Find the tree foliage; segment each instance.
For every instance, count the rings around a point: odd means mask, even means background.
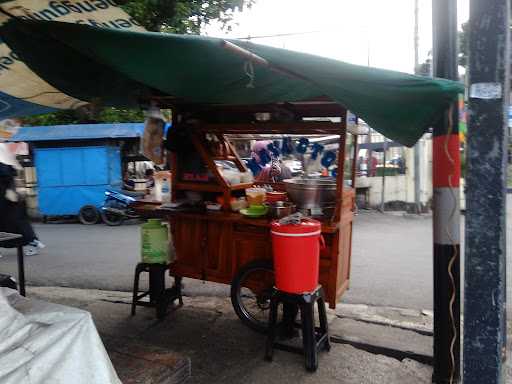
[[[93,113],[89,109],[67,110],[63,110],[45,114],[28,116],[23,118],[22,119],[24,125],[33,126],[58,125],[73,124],[100,123],[116,123],[139,122],[144,121],[143,111],[139,109],[122,109],[110,107],[102,108]]]
[[[219,21],[224,28],[230,29],[233,21],[234,11],[253,4],[255,0],[140,0],[118,0],[118,3],[131,15],[148,30],[158,32],[169,32],[183,34],[193,33],[199,34],[202,27],[212,20]]]
[[[244,6],[249,8],[256,0],[117,0],[119,5],[149,31],[185,34],[199,34],[202,27],[212,21],[218,21],[224,29],[230,30],[233,22],[234,13],[237,9],[242,10]],[[144,121],[142,110],[133,110],[114,108],[94,108],[84,108],[74,111],[62,111],[23,118],[24,124],[33,126],[101,122],[117,123],[124,122],[133,122]]]
[[[459,53],[458,61],[460,66],[466,67],[468,64],[469,38],[468,39],[469,33],[469,21],[461,25],[462,30],[458,33]]]
[[[458,32],[457,42],[458,44],[458,65],[466,67],[468,63],[468,55],[469,45],[468,47],[469,24],[468,22],[461,24],[461,31]],[[423,63],[419,64],[416,69],[415,73],[423,76],[432,76],[432,60],[431,56],[432,52],[429,52],[429,57]]]

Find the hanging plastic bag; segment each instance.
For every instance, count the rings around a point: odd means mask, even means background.
[[[155,107],[151,107],[146,113],[147,119],[146,117],[142,143],[143,147],[143,155],[157,165],[163,165],[164,161],[163,146],[163,139],[165,122],[162,114],[159,109]]]

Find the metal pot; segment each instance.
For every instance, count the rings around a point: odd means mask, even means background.
[[[275,219],[279,219],[286,216],[293,214],[296,210],[296,205],[290,202],[278,201],[280,202],[271,203],[267,204],[269,211],[270,216]]]
[[[304,209],[318,208],[335,205],[336,200],[336,194],[337,190],[336,181],[334,178],[293,178],[284,180],[285,187],[291,200],[296,203],[299,208]]]

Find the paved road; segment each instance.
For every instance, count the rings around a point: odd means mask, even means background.
[[[430,217],[405,216],[389,213],[363,212],[356,217],[354,229],[351,289],[342,299],[347,302],[415,308],[432,308],[432,223]],[[40,255],[26,258],[26,273],[28,281],[35,285],[64,286],[83,288],[96,288],[131,291],[134,265],[138,262],[140,245],[139,228],[136,224],[113,227],[103,225],[85,226],[78,224],[36,224],[36,230],[47,246]],[[186,292],[213,295],[228,295],[227,286],[206,284],[192,280],[186,282]],[[15,273],[16,269],[14,250],[0,250],[3,256],[0,260],[0,272]],[[512,195],[509,195],[508,214],[510,235],[512,220]],[[512,282],[509,286],[509,297],[512,297]],[[509,257],[509,271],[512,264],[512,257]],[[509,250],[512,249],[509,235]]]

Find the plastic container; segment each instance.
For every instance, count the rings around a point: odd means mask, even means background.
[[[168,228],[158,219],[149,219],[146,223],[141,225],[141,254],[142,262],[147,263],[154,263],[167,264],[169,261],[169,255]]]
[[[232,211],[237,212],[238,212],[242,209],[244,209],[248,207],[247,200],[243,197],[241,197],[237,199],[232,199],[230,202],[230,204]]]
[[[212,211],[220,211],[222,207],[222,205],[218,203],[212,202],[207,202],[206,205],[206,209]]]
[[[262,205],[264,201],[265,203],[266,197],[266,190],[263,188],[259,188],[255,187],[253,188],[246,188],[245,192],[249,206],[254,205]]]
[[[225,180],[229,185],[233,185],[240,184],[241,180],[241,174],[239,171],[231,170],[225,170],[219,169],[222,175]]]
[[[315,220],[306,218],[301,220],[301,224],[280,224],[279,221],[273,221],[271,225],[272,244],[273,252],[276,286],[279,290],[290,293],[301,294],[306,292],[310,292],[316,289],[318,285],[320,247],[322,242],[321,231],[321,223]]]
[[[154,177],[153,175],[155,184],[152,192],[154,199],[163,203],[167,203],[171,201],[171,173],[168,171],[158,171],[160,172],[155,172]]]
[[[146,184],[147,183],[146,179],[133,179],[134,185],[134,191],[144,191],[147,189]]]
[[[240,176],[241,180],[241,183],[251,183],[255,180],[254,179],[253,175],[251,171],[245,171],[247,172],[242,172]]]

